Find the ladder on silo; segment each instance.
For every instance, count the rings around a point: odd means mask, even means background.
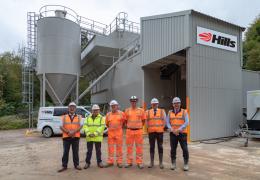
[[[34,12],[28,12],[27,15],[27,47],[22,48],[22,103],[24,103],[28,105],[28,118],[29,116],[28,125],[29,129],[34,128],[33,121],[33,107],[34,87],[34,77],[33,79],[34,74],[34,70],[36,63],[36,42],[37,30],[36,23],[38,19],[38,15]]]

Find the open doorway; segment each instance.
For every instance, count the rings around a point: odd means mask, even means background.
[[[144,96],[147,103],[147,107],[150,108],[150,100],[154,97],[158,98],[160,102],[160,107],[168,111],[171,107],[172,99],[176,96],[180,97],[182,101],[182,108],[186,108],[186,76],[187,78],[186,69],[186,50],[183,50],[176,53],[170,55],[152,63],[147,65],[148,66],[143,67],[144,73]]]

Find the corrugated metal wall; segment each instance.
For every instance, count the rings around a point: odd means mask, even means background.
[[[109,103],[112,99],[116,99],[119,103],[121,108],[124,109],[130,106],[129,101],[130,96],[135,95],[140,99],[139,106],[143,105],[142,104],[143,98],[143,71],[141,67],[141,59],[140,54],[132,58],[121,62],[117,65],[115,69],[109,72],[107,76],[99,82],[96,89],[94,88],[95,94],[91,94],[91,103]]]
[[[155,16],[151,17],[141,18],[141,30],[142,46],[143,50],[142,51],[142,56],[143,66],[165,57],[188,47],[189,41],[188,15],[183,15],[177,16],[173,14],[169,14],[169,15],[165,17]]]
[[[190,21],[191,27],[190,31],[191,35],[191,48],[188,49],[187,67],[188,77],[188,95],[190,99],[191,125],[191,139],[194,140],[206,139],[229,136],[234,135],[234,131],[238,128],[238,125],[241,120],[242,108],[242,101],[241,97],[242,93],[241,65],[240,61],[241,61],[240,45],[241,41],[241,29],[237,27],[224,23],[203,15],[196,14],[192,14]],[[238,37],[238,52],[233,52],[207,46],[196,44],[196,32],[197,26],[203,27],[228,34],[234,35]]]
[[[247,91],[258,90],[260,90],[260,72],[244,70],[242,70],[242,82],[243,92],[242,96],[243,102],[243,107],[246,107],[247,105]]]

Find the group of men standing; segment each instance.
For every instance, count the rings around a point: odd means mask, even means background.
[[[92,105],[92,112],[84,121],[83,129],[86,135],[87,147],[87,151],[84,169],[88,169],[90,167],[93,148],[95,146],[96,151],[97,165],[101,168],[114,166],[114,155],[116,151],[116,163],[118,168],[123,168],[123,128],[126,127],[126,144],[127,148],[125,168],[130,168],[133,164],[133,150],[135,144],[136,156],[136,163],[139,169],[143,169],[143,128],[146,123],[150,147],[150,163],[148,168],[152,168],[154,165],[155,145],[157,141],[159,160],[159,166],[162,170],[164,168],[163,161],[163,136],[166,125],[170,133],[171,159],[171,168],[172,170],[176,169],[176,151],[178,143],[179,142],[183,151],[184,164],[183,168],[184,172],[189,170],[188,162],[189,160],[189,156],[187,142],[187,128],[189,121],[188,115],[186,110],[181,108],[181,98],[175,97],[172,102],[172,109],[166,114],[164,109],[159,108],[159,103],[158,99],[154,98],[151,101],[151,109],[146,111],[142,108],[137,107],[138,98],[135,96],[131,96],[130,99],[131,106],[123,112],[119,110],[119,104],[115,99],[110,102],[111,111],[107,113],[104,118],[100,113],[100,109],[98,105]],[[82,169],[79,165],[79,159],[78,154],[81,124],[80,125],[81,116],[76,114],[76,104],[72,102],[69,105],[69,109],[68,113],[62,117],[62,124],[61,129],[63,133],[63,147],[62,168],[57,172],[61,172],[67,169],[68,159],[70,146],[72,146],[74,167],[78,170]],[[101,145],[103,138],[103,132],[106,126],[108,129],[108,157],[106,165],[102,163],[101,154]]]

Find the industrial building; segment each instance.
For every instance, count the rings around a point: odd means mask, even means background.
[[[129,20],[126,13],[121,13],[108,25],[84,18],[76,14],[73,10],[64,7],[61,9],[55,6],[46,6],[33,16],[38,27],[32,31],[37,33],[30,38],[35,38],[35,43],[32,49],[37,55],[36,71],[41,81],[42,106],[45,106],[45,90],[49,94],[55,104],[60,105],[64,103],[68,96],[73,95],[77,101],[89,92],[91,93],[91,103],[107,105],[112,98],[118,100],[122,109],[129,107],[129,97],[133,95],[139,97],[139,105],[149,107],[150,100],[154,97],[159,98],[160,106],[167,110],[171,108],[172,97],[179,96],[182,100],[183,108],[187,108],[190,116],[190,140],[197,140],[230,136],[234,135],[242,118],[242,111],[243,103],[242,96],[244,88],[242,88],[242,33],[245,28],[193,10],[189,10],[160,15],[144,17],[140,18],[140,24]],[[91,84],[82,94],[78,94],[78,82],[79,76],[84,76]],[[87,37],[87,43],[81,51],[80,36],[82,41],[83,37]]]
[[[170,109],[171,101],[174,96],[179,96],[183,101],[183,107],[189,109],[191,122],[190,125],[190,134],[191,140],[207,139],[212,138],[229,136],[233,135],[241,120],[242,108],[242,79],[241,65],[242,55],[241,49],[242,37],[242,32],[244,28],[192,10],[141,18],[139,44],[133,43],[137,50],[128,57],[122,61],[101,80],[94,86],[91,92],[91,102],[102,104],[108,103],[112,99],[117,99],[121,104],[122,108],[126,108],[129,104],[128,99],[131,95],[139,96],[141,103],[146,101],[147,105],[153,97],[157,97],[160,102],[160,106],[166,109]],[[135,32],[116,31],[107,38],[96,36],[89,44],[83,52],[81,57],[83,65],[82,70],[82,75],[94,75],[92,80],[99,77],[103,72],[95,72],[98,68],[104,66],[103,64],[107,59],[101,57],[104,55],[115,56],[119,53],[115,50],[120,49],[120,41],[123,42],[132,35],[134,40],[135,36]],[[220,32],[235,37],[236,44],[234,50],[230,50],[226,49],[198,43],[198,27],[205,28],[205,33],[210,32],[209,30]],[[111,53],[115,51],[115,54],[103,54],[105,48]],[[119,41],[118,46],[111,44],[115,41]],[[95,55],[89,56],[95,51]],[[95,65],[94,69],[91,65]]]

